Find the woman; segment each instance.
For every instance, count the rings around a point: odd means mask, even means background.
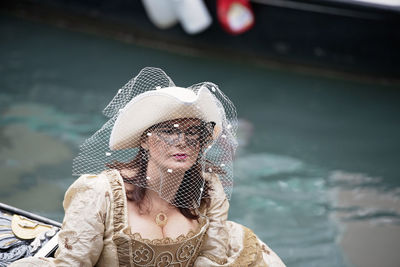
[[[65,216],[62,229],[59,235],[59,248],[54,258],[30,258],[19,261],[10,266],[127,266],[284,266],[278,256],[256,237],[252,231],[238,224],[227,221],[228,203],[232,188],[232,161],[236,147],[235,134],[237,122],[234,106],[224,94],[212,83],[202,83],[186,88],[176,87],[171,80],[161,69],[146,68],[120,90],[103,112],[111,118],[104,126],[83,144],[80,155],[74,160],[74,174],[83,174],[67,191],[64,201]]]

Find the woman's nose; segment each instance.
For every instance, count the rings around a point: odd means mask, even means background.
[[[176,146],[185,147],[187,146],[186,137],[184,132],[183,132],[179,133],[179,135],[177,141]]]

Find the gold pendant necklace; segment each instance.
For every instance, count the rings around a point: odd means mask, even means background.
[[[168,219],[167,214],[166,214],[162,211],[161,211],[156,215],[155,220],[156,224],[161,227],[164,227],[167,223]]]

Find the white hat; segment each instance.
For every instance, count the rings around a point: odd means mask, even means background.
[[[215,124],[213,135],[213,139],[216,139],[221,132],[222,124],[223,109],[219,108],[216,103],[216,99],[206,87],[202,87],[196,92],[190,89],[179,87],[169,87],[147,91],[133,98],[120,112],[112,129],[109,144],[111,150],[116,150],[139,147],[140,137],[144,131],[153,125],[166,121],[184,118],[197,118],[207,122],[214,122]]]

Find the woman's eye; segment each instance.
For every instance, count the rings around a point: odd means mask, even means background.
[[[163,129],[159,131],[162,133],[167,134],[173,134],[173,130],[171,129]]]
[[[186,134],[191,135],[198,135],[201,131],[201,129],[195,128],[191,128],[187,130],[186,133]]]
[[[198,134],[198,132],[196,131],[187,131],[186,134],[191,135],[193,136]]]
[[[160,132],[161,133],[169,135],[173,135],[181,133],[180,132],[180,131],[174,128],[163,128],[165,129],[161,129]]]

